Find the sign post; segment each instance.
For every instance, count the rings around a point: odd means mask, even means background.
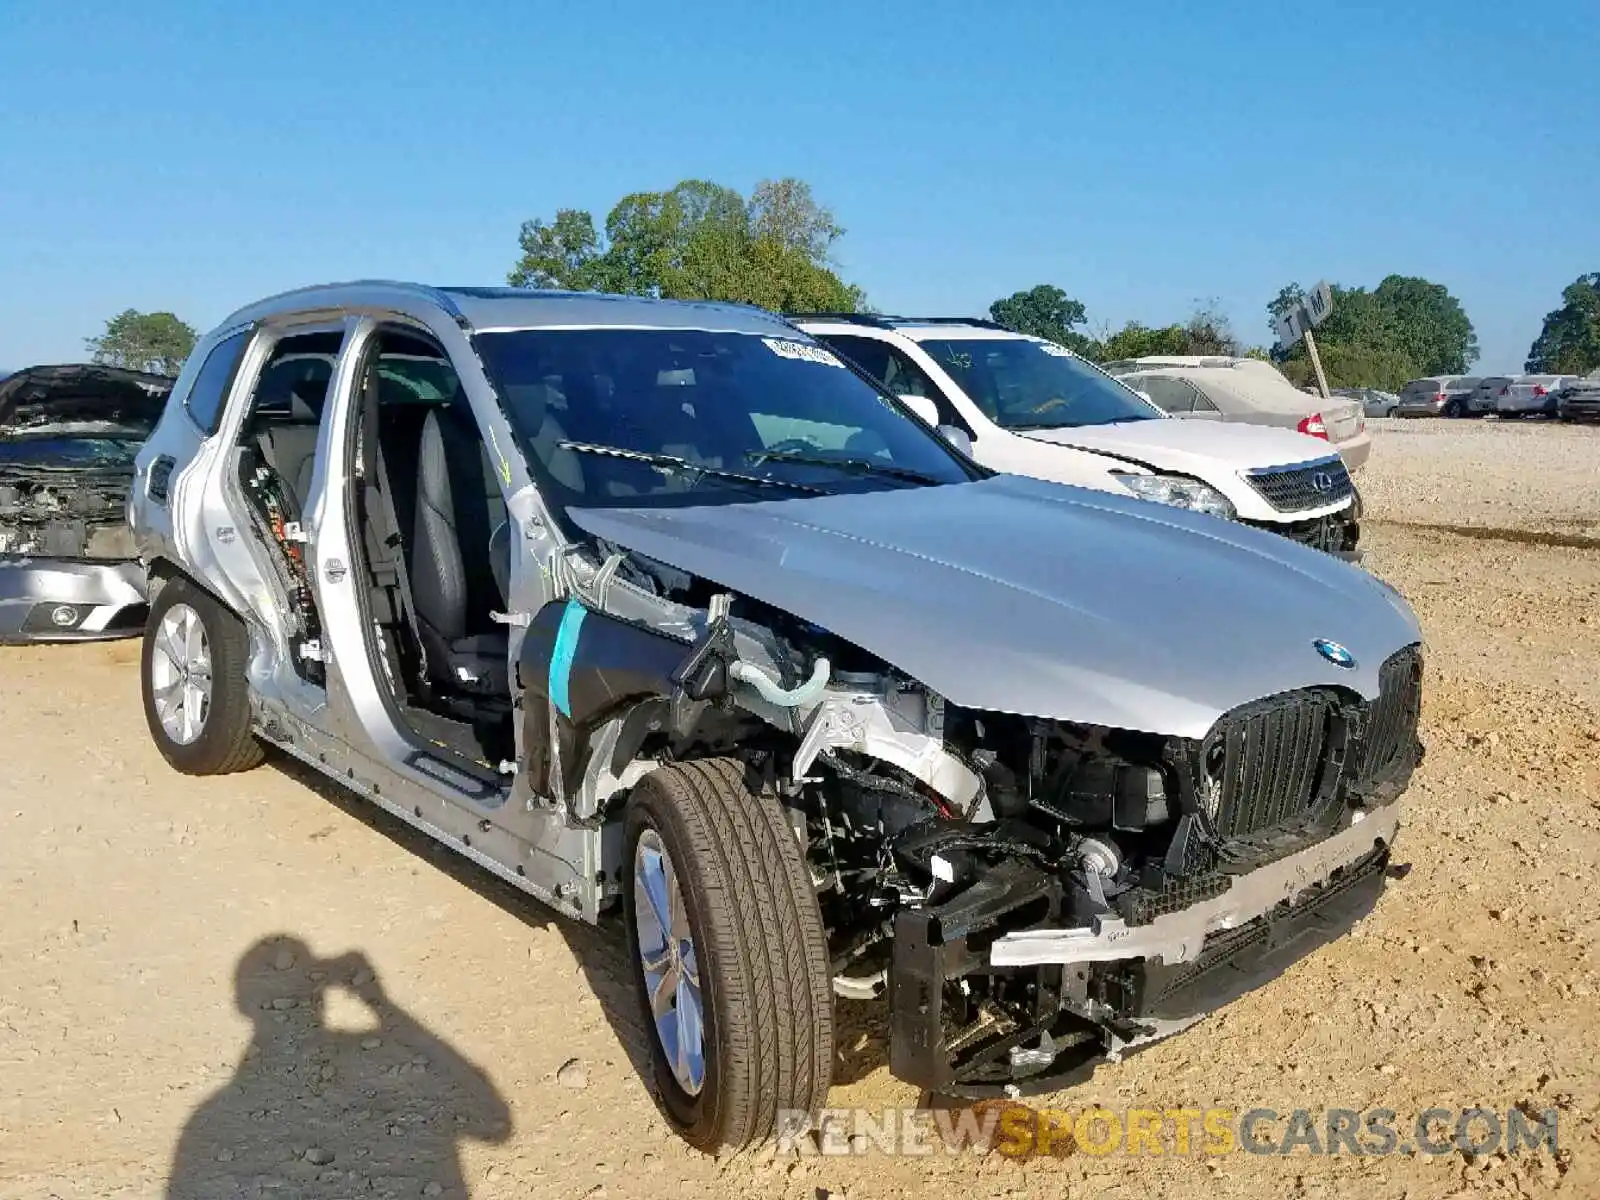
[[[1308,355],[1313,366],[1321,398],[1325,400],[1330,399],[1330,393],[1314,337],[1310,328],[1306,328],[1304,334]]]
[[[1323,323],[1332,312],[1333,300],[1330,284],[1321,280],[1305,296],[1301,304],[1280,316],[1275,323],[1280,344],[1286,351],[1303,337],[1315,374],[1322,399],[1329,399],[1330,393],[1312,330]]]

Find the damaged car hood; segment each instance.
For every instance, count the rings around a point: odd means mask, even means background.
[[[31,367],[0,380],[0,441],[47,436],[107,435],[123,430],[142,439],[159,419],[173,381],[164,377],[94,363]]]
[[[792,613],[878,656],[960,706],[1190,737],[1202,737],[1222,713],[1245,702],[1308,685],[1340,685],[1373,699],[1383,659],[1421,636],[1405,600],[1365,572],[1272,533],[1147,502],[1011,476],[970,483],[764,502],[677,507],[571,509],[568,516],[588,533]],[[1347,648],[1355,665],[1339,667],[1317,651],[1319,638]]]
[[[1125,422],[1106,426],[1084,426],[1029,430],[1021,435],[1028,438],[1116,456],[1169,470],[1200,474],[1220,463],[1233,472],[1296,464],[1324,458],[1338,451],[1329,442],[1286,429],[1235,422],[1226,423],[1175,419],[1158,419]]]

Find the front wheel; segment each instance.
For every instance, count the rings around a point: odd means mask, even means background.
[[[162,586],[148,616],[141,656],[141,688],[148,728],[163,757],[176,769],[190,775],[221,774],[256,766],[264,755],[251,730],[247,676],[249,641],[244,623],[214,597],[187,580],[178,577]]]
[[[666,766],[647,775],[634,790],[626,810],[626,865],[632,877],[624,893],[637,996],[649,1035],[653,1072],[663,1110],[687,1142],[704,1151],[735,1150],[781,1136],[786,1115],[815,1114],[827,1099],[833,1051],[833,1010],[826,938],[811,879],[797,840],[777,799],[747,782],[743,764],[733,759],[706,759]]]
[[[1465,414],[1464,407],[1460,401],[1456,400],[1452,400],[1445,405],[1443,415],[1448,418],[1462,418]]]

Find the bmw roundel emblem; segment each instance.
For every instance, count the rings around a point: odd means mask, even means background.
[[[1316,651],[1327,661],[1338,667],[1352,669],[1356,666],[1356,660],[1349,650],[1339,643],[1326,639],[1315,639],[1313,645]]]

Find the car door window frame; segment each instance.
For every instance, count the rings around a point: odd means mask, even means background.
[[[1186,381],[1173,376],[1159,375],[1149,375],[1140,377],[1132,382],[1135,389],[1148,395],[1157,408],[1170,415],[1193,412],[1197,390]],[[1151,383],[1159,385],[1157,391],[1169,386],[1175,389],[1187,399],[1187,405],[1183,407],[1170,408],[1157,397],[1150,387]]]
[[[184,395],[182,401],[183,410],[188,419],[207,437],[214,436],[225,422],[233,394],[251,346],[252,335],[256,332],[253,326],[245,326],[230,333],[213,344]],[[231,356],[232,361],[227,364],[226,375],[217,389],[207,388],[207,393],[215,398],[208,415],[203,417],[194,404],[195,397],[202,384],[208,382],[208,372],[214,362],[220,362],[218,355]]]
[[[961,429],[971,437],[974,431],[963,418],[945,391],[927,370],[902,348],[886,338],[853,331],[849,333],[811,334],[849,361],[850,365],[880,388],[895,394],[886,382],[857,362],[848,350],[834,343],[867,342],[883,352],[886,360],[893,359],[901,370],[906,371],[926,389],[924,396],[935,404],[938,415],[938,423]]]
[[[1191,411],[1195,413],[1216,413],[1221,415],[1223,410],[1201,386],[1191,380],[1179,380],[1187,385],[1193,394],[1193,405]]]

